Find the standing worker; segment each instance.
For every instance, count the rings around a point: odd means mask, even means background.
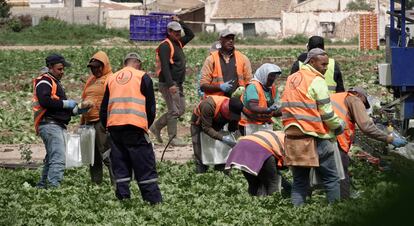
[[[129,53],[124,61],[124,68],[114,74],[108,78],[106,87],[100,111],[100,116],[102,124],[107,127],[110,134],[111,142],[111,150],[110,157],[116,184],[116,197],[121,200],[130,198],[130,194],[129,183],[131,179],[133,171],[143,199],[153,204],[162,202],[161,194],[157,182],[158,178],[156,170],[155,156],[152,145],[147,134],[148,128],[153,122],[155,118],[156,105],[153,88],[152,80],[144,71],[138,70],[140,63],[139,56],[135,53]]]
[[[346,92],[333,94],[331,96],[331,100],[333,108],[336,114],[346,123],[346,127],[343,133],[337,136],[338,146],[340,153],[343,167],[345,175],[345,179],[340,181],[341,199],[348,199],[350,196],[350,179],[348,171],[348,167],[350,163],[350,159],[348,153],[352,144],[355,134],[355,123],[357,124],[359,129],[365,134],[371,138],[391,144],[397,147],[405,146],[407,142],[405,139],[388,135],[377,127],[367,114],[366,109],[370,109],[370,105],[367,99],[367,93],[363,88],[355,87]]]
[[[95,145],[94,162],[93,166],[90,166],[90,173],[92,182],[98,184],[102,183],[103,177],[103,163],[108,167],[111,180],[113,182],[113,175],[110,163],[109,154],[110,146],[107,137],[106,129],[101,125],[99,118],[99,112],[104,93],[106,79],[113,74],[109,59],[106,53],[102,51],[97,51],[90,60],[87,66],[90,68],[91,73],[85,85],[82,95],[82,100],[87,101],[93,104],[93,106],[90,111],[81,116],[81,125],[87,125],[92,126],[95,130]]]
[[[304,204],[308,192],[310,167],[316,167],[316,172],[320,175],[327,194],[328,203],[332,203],[340,198],[339,178],[334,158],[334,149],[331,139],[343,132],[345,126],[344,123],[333,111],[329,96],[329,91],[323,76],[328,65],[328,56],[324,50],[316,48],[309,51],[305,64],[299,71],[289,76],[286,83],[285,89],[281,97],[282,107],[282,120],[286,135],[286,157],[285,162],[287,166],[292,166],[293,182],[291,197],[294,205],[299,206]]]
[[[266,196],[278,191],[279,183],[281,183],[285,190],[290,190],[290,184],[286,181],[280,182],[281,178],[277,172],[283,168],[283,159],[285,134],[281,131],[259,131],[240,138],[237,144],[233,148],[227,160],[226,169],[235,168],[242,170],[244,176],[248,182],[248,191],[251,196]]]
[[[159,89],[167,105],[168,112],[163,114],[153,125],[150,130],[155,136],[158,142],[162,143],[161,131],[166,125],[167,127],[168,135],[172,146],[184,146],[185,144],[182,140],[177,137],[177,128],[178,118],[185,113],[185,98],[183,88],[183,83],[185,79],[186,65],[186,59],[182,48],[195,37],[190,28],[176,16],[172,16],[173,21],[167,24],[168,32],[168,36],[159,46],[156,51],[157,53],[157,73],[159,76]],[[184,30],[185,36],[181,38],[181,30]]]
[[[330,93],[335,93],[344,92],[345,90],[343,82],[342,74],[338,64],[333,58],[329,58],[328,68],[324,74],[325,80],[328,86]],[[324,41],[323,37],[317,36],[312,36],[308,41],[307,47],[308,51],[313,50],[311,49],[318,48],[324,50]],[[292,66],[291,73],[292,74],[300,70],[304,64],[307,57],[307,53],[302,53],[294,63]]]
[[[250,62],[248,58],[234,47],[234,43],[235,33],[228,30],[223,30],[220,34],[220,40],[221,47],[219,50],[211,52],[210,56],[207,57],[202,68],[202,76],[200,83],[201,90],[207,95],[222,95],[230,97],[235,90],[240,86],[245,87],[252,77],[252,71]]]
[[[232,148],[236,144],[230,135],[224,135],[220,133],[224,126],[228,123],[228,129],[231,133],[238,129],[238,124],[240,119],[240,115],[243,109],[243,105],[239,98],[230,98],[222,96],[209,96],[201,101],[194,110],[191,121],[191,129],[192,141],[195,159],[196,169],[196,173],[203,173],[208,170],[208,166],[203,164],[201,156],[202,156],[201,139],[200,135],[202,131],[212,138],[223,142]],[[214,167],[219,170],[221,166],[218,165]]]
[[[60,81],[64,75],[64,68],[72,65],[64,59],[64,57],[58,54],[51,54],[45,59],[48,72],[42,74],[33,81],[33,96],[32,103],[34,114],[34,123],[36,132],[42,139],[45,145],[46,151],[46,155],[43,161],[44,164],[41,178],[37,185],[38,188],[46,188],[48,187],[55,188],[59,187],[64,175],[65,161],[65,135],[66,127],[71,119],[72,115],[83,113],[88,109],[78,109],[76,101],[67,98]]]
[[[242,134],[246,136],[246,127],[250,125],[256,125],[273,124],[272,117],[276,116],[276,112],[280,108],[275,104],[276,92],[275,79],[281,75],[281,70],[276,64],[265,63],[257,69],[252,80],[250,82],[242,96],[242,100],[246,110],[241,119],[240,124],[244,129]],[[249,133],[256,132],[248,129]]]

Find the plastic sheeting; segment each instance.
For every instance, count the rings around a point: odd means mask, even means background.
[[[65,159],[66,157],[65,166],[67,168],[80,167],[85,164],[89,164],[93,165],[94,161],[95,145],[95,130],[93,126],[82,126],[74,133],[70,133],[66,132],[65,136],[66,146]]]
[[[245,127],[245,135],[249,135],[259,131],[271,131],[273,130],[273,126],[274,125],[265,123],[265,124],[260,125],[254,124],[247,124]]]
[[[82,161],[81,152],[80,145],[81,147],[80,140],[80,134],[66,133],[65,138],[66,136],[66,148],[65,159],[66,159],[65,163],[65,167],[68,168],[78,167],[82,166]]]
[[[201,142],[202,162],[205,165],[210,165],[225,164],[229,155],[231,148],[231,147],[219,140],[214,139],[209,136],[203,132],[201,132],[200,137]],[[232,136],[234,141],[236,141],[235,137],[233,136]]]

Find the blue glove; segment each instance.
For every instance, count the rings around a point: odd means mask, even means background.
[[[346,126],[344,121],[342,120],[340,120],[340,126],[336,129],[334,130],[334,134],[337,135],[339,135],[343,133],[344,131]]]
[[[227,136],[223,136],[222,141],[224,143],[231,147],[233,147],[237,144],[236,143],[233,139],[231,135],[225,135]]]
[[[74,109],[73,107],[73,113],[74,115],[83,114],[87,112],[88,112],[91,107],[83,108],[79,108],[77,105]]]
[[[393,142],[391,144],[396,147],[400,147],[405,146],[408,142],[407,143],[406,139],[397,137],[394,137]]]
[[[234,81],[231,80],[229,81],[228,81],[222,84],[220,84],[220,88],[223,92],[227,93],[227,92],[231,91],[231,90],[233,86],[231,83]]]
[[[77,103],[75,100],[63,100],[63,108],[66,109],[74,109],[76,107]]]
[[[276,111],[280,108],[279,105],[275,104],[271,105],[273,106],[268,107],[266,111],[269,113],[274,112],[272,111]]]

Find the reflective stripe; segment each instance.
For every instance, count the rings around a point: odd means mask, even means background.
[[[261,132],[264,132],[272,136],[276,142],[278,146],[280,151],[283,153],[284,153],[283,147],[281,143],[280,142],[279,137],[276,137],[278,136],[274,133],[269,131],[264,130]]]
[[[32,102],[32,107],[39,106],[40,105],[38,101],[34,101],[36,102]]]
[[[337,109],[339,111],[345,116],[348,114],[347,110],[346,110],[340,106],[340,104],[334,101],[332,103],[333,107]]]
[[[331,112],[327,114],[321,115],[321,119],[323,120],[327,120],[333,117],[334,117],[334,111]]]
[[[139,104],[144,105],[145,105],[145,101],[141,99],[130,97],[119,97],[117,98],[111,98],[108,103],[109,104],[115,103],[119,103],[126,102],[124,103],[130,102]]]
[[[298,120],[301,120],[315,122],[322,122],[322,119],[320,117],[310,116],[304,115],[294,114],[287,112],[289,113],[283,113],[282,118],[283,119],[294,118]]]
[[[138,116],[146,119],[146,114],[142,112],[137,111],[132,109],[113,109],[109,112],[109,116],[111,114],[131,114],[136,115]]]
[[[327,99],[316,100],[317,105],[322,105],[327,104],[331,102],[330,99],[331,98],[325,98]]]
[[[273,147],[271,143],[264,137],[258,134],[249,134],[252,136],[260,139],[264,142],[267,144],[265,145],[268,145],[272,150],[273,148]]]
[[[155,178],[151,179],[138,182],[138,184],[147,184],[154,183],[158,181],[158,178]]]
[[[331,91],[336,91],[336,86],[328,86],[328,90]]]
[[[131,177],[127,177],[129,178],[124,178],[118,179],[115,181],[116,183],[127,182],[131,180]]]
[[[212,82],[223,82],[224,81],[222,77],[213,77],[212,80]]]
[[[36,84],[36,88],[41,84],[45,83],[46,84],[50,86],[51,88],[52,86],[52,84],[45,80],[42,80]]]
[[[313,109],[317,109],[317,105],[312,103],[296,102],[282,102],[281,108],[286,107],[293,107],[304,108]]]

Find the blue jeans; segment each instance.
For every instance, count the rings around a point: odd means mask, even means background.
[[[340,199],[340,191],[339,176],[338,176],[334,157],[334,153],[333,144],[329,140],[323,139],[315,138],[317,143],[317,150],[319,157],[319,167],[315,168],[316,172],[320,177],[326,191],[326,196],[329,203],[332,203]],[[292,203],[296,206],[300,206],[305,203],[308,192],[310,185],[309,176],[310,172],[310,168],[304,167],[296,166],[292,167],[293,181],[292,191],[291,195]]]
[[[41,178],[37,186],[40,187],[45,187],[47,182],[52,187],[58,187],[63,178],[64,171],[65,165],[65,148],[64,129],[56,124],[45,124],[39,126],[39,133],[45,145],[46,151],[46,155],[43,161],[44,165],[42,173]]]

